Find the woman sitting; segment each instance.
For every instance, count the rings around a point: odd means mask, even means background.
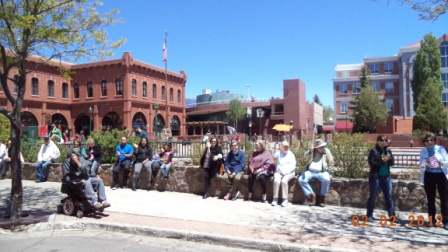
[[[86,155],[86,151],[82,145],[81,146],[81,141],[77,139],[73,141],[73,148],[71,150],[81,154],[84,157]]]
[[[101,147],[97,144],[95,144],[95,142],[92,138],[88,138],[86,141],[87,148],[88,148],[86,152],[85,150],[84,158],[92,162],[92,165],[89,173],[89,177],[96,177],[98,168],[101,164],[102,160],[102,152]],[[75,140],[79,143],[81,141],[79,140]]]
[[[265,148],[264,144],[262,140],[258,140],[255,144],[255,150],[249,160],[247,172],[245,176],[248,180],[248,190],[249,188],[248,200],[251,200],[253,195],[253,190],[254,180],[258,180],[259,183],[262,190],[262,196],[261,201],[264,202],[266,201],[266,182],[267,178],[273,175],[275,171],[275,165],[271,153],[267,150]]]
[[[202,168],[204,168],[204,178],[205,192],[202,199],[205,199],[209,197],[208,193],[210,186],[212,178],[216,177],[218,170],[222,163],[222,156],[223,158],[222,148],[218,145],[217,138],[212,138],[210,142],[207,142],[205,150],[201,158],[200,163]]]
[[[273,190],[273,200],[271,204],[272,206],[276,206],[278,204],[279,190],[281,190],[282,200],[281,207],[286,207],[288,204],[288,184],[289,180],[295,176],[295,170],[297,162],[295,156],[289,149],[289,144],[287,141],[283,141],[281,145],[281,150],[279,150],[275,153],[274,157],[277,161],[277,165],[276,170],[274,175]]]
[[[169,171],[172,165],[173,152],[171,149],[171,144],[169,143],[165,143],[163,148],[163,152],[158,155],[162,158],[162,164],[160,168],[162,175],[164,179],[168,179],[169,177]]]
[[[152,165],[151,157],[152,151],[148,144],[148,139],[145,137],[143,137],[137,147],[137,150],[133,153],[136,157],[136,159],[134,165],[134,172],[132,180],[132,190],[136,192],[136,187],[138,178],[142,168],[144,166],[147,171],[147,188],[148,192],[151,186],[152,168],[151,169]]]

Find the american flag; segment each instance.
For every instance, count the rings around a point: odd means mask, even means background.
[[[435,156],[431,156],[431,158],[430,156],[427,162],[427,167],[430,168],[439,168],[439,164]]]
[[[167,59],[167,53],[166,40],[163,45],[163,52],[162,61],[166,61]]]

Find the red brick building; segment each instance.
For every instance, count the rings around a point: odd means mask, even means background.
[[[184,135],[185,113],[185,86],[187,79],[186,72],[175,73],[134,59],[130,52],[125,52],[120,59],[116,59],[82,64],[72,64],[64,62],[54,61],[46,65],[39,64],[39,57],[30,57],[26,67],[33,71],[27,75],[26,90],[22,110],[22,122],[26,129],[46,128],[53,123],[60,125],[63,130],[69,130],[71,135],[82,130],[89,134],[89,130],[130,129],[137,124],[145,127],[151,136],[165,128],[170,128],[173,135]],[[4,93],[0,87],[0,105],[11,111],[11,105],[7,100]],[[58,70],[57,66],[62,66],[72,71],[71,80],[65,79]],[[17,74],[17,69],[12,69],[10,78]],[[14,90],[14,83],[8,83],[10,90]]]

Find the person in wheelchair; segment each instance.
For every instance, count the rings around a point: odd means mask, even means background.
[[[104,184],[102,178],[90,177],[88,176],[88,172],[92,163],[92,162],[84,159],[78,151],[72,150],[69,159],[64,167],[64,173],[65,175],[63,180],[71,187],[83,185],[84,189],[85,197],[90,205],[97,210],[111,206],[111,204],[106,201],[106,197]],[[96,188],[97,192],[93,189]]]

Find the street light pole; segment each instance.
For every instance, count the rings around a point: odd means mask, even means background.
[[[91,135],[92,127],[92,115],[93,111],[92,107],[89,107],[89,135]]]
[[[261,135],[262,137],[263,139],[262,128],[262,119],[264,112],[261,108],[258,108],[257,111],[257,116],[259,119],[260,137]]]
[[[249,125],[249,138],[252,143],[252,132],[251,127],[252,129],[252,122],[250,118]]]
[[[290,136],[290,143],[289,143],[292,147],[292,132],[293,124],[293,120],[291,120],[290,123],[290,132],[289,130]]]

